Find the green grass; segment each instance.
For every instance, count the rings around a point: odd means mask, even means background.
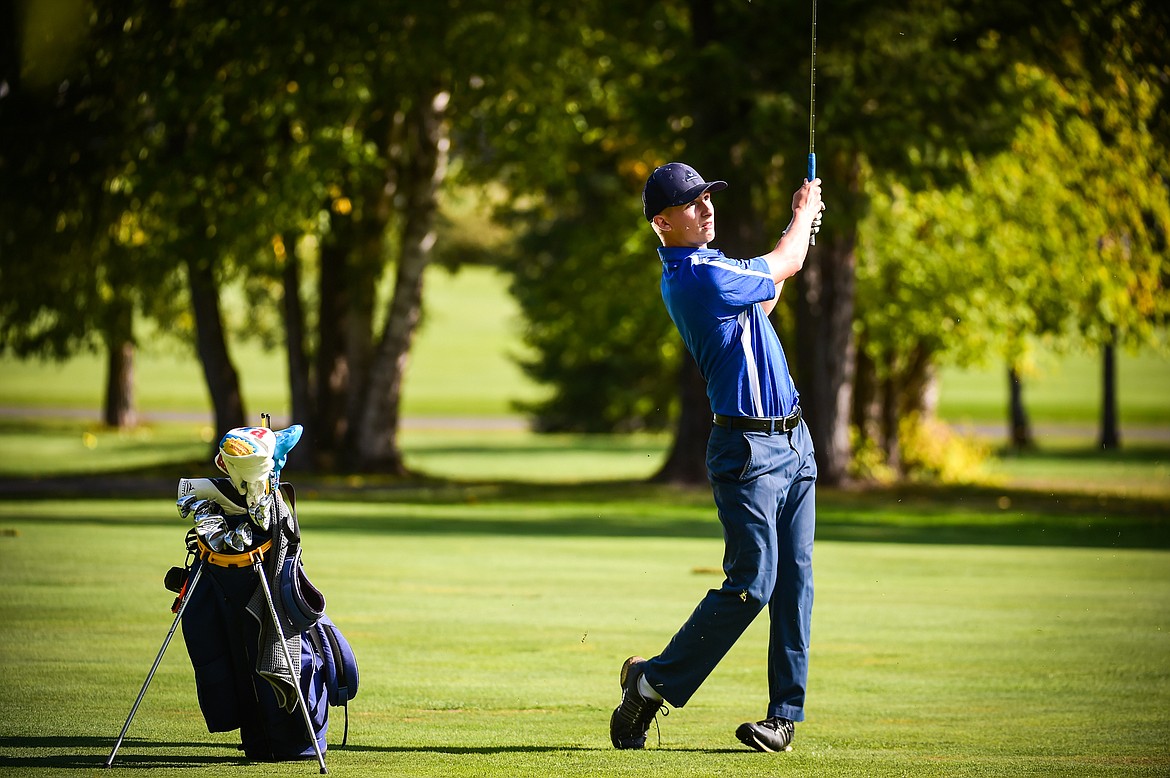
[[[928,492],[883,495],[823,494],[816,560],[818,587],[808,715],[790,755],[760,755],[741,749],[732,734],[738,722],[762,716],[766,619],[758,620],[687,707],[660,720],[662,741],[643,753],[616,752],[608,746],[607,718],[617,699],[617,668],[627,654],[658,652],[706,589],[718,585],[722,545],[705,490],[675,490],[626,483],[589,486],[451,486],[433,489],[306,490],[301,499],[307,567],[360,658],[362,690],[351,706],[350,745],[327,753],[331,774],[417,776],[677,775],[958,776],[1155,776],[1170,771],[1170,553],[1165,506],[1130,511],[1134,537],[1129,547],[1112,546],[1110,533],[1060,530],[1093,522],[1095,506],[1020,505],[1004,520],[988,492],[943,499]],[[0,501],[0,671],[7,687],[0,715],[0,767],[6,775],[45,776],[96,771],[107,755],[172,620],[161,574],[183,560],[183,526],[167,494],[140,500]],[[315,764],[247,765],[235,750],[232,734],[207,734],[198,713],[189,663],[179,637],[171,646],[118,756],[119,774],[301,775],[316,771]]]
[[[1025,405],[1034,424],[1077,425],[1095,429],[1100,415],[1102,377],[1099,357],[1081,354],[1059,356],[1042,351],[1033,368],[1023,379]],[[1121,424],[1135,426],[1170,426],[1170,357],[1151,350],[1143,350],[1137,353],[1122,352],[1117,359],[1117,384]],[[1008,408],[1008,389],[1006,367],[1000,362],[989,366],[963,369],[947,368],[941,371],[939,412],[942,417],[956,423],[997,423],[1006,428]]]
[[[474,423],[451,425],[437,420],[432,424],[411,424],[400,434],[407,466],[433,478],[469,481],[515,481],[546,484],[646,479],[655,473],[663,462],[669,442],[668,435],[539,435],[514,426],[497,427],[492,419],[478,429]],[[171,478],[202,472],[210,465],[210,431],[204,424],[188,422],[162,422],[123,432],[73,420],[41,419],[0,419],[0,478],[33,480],[73,476],[138,478],[148,476]],[[989,459],[983,479],[994,487],[1121,497],[1170,498],[1170,445],[1158,443],[1130,444],[1122,452],[1102,453],[1084,444],[1049,446],[1037,452],[1022,455],[1002,454]],[[353,485],[378,484],[378,478],[349,478]],[[306,477],[294,469],[288,475],[296,480]]]
[[[527,381],[514,359],[526,352],[520,340],[521,322],[517,305],[507,293],[503,276],[483,268],[466,268],[454,274],[434,266],[428,270],[424,315],[412,351],[403,391],[403,407],[405,416],[511,416],[515,401],[538,399],[543,390]],[[63,363],[0,358],[0,406],[87,411],[94,420],[99,416],[106,370],[101,355],[83,353]],[[144,415],[162,417],[193,414],[210,421],[210,401],[192,345],[145,333],[135,364],[137,403]],[[254,341],[238,340],[231,345],[248,411],[257,415],[262,411],[284,417],[289,413],[286,358],[282,346],[266,347]]]

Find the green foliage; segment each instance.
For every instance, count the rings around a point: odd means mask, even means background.
[[[899,468],[892,467],[886,453],[876,438],[859,435],[856,428],[852,429],[851,447],[853,452],[849,472],[852,478],[862,483],[890,485],[905,479],[914,482],[946,484],[973,484],[987,481],[991,450],[988,444],[973,437],[959,433],[950,425],[938,419],[913,413],[898,420]]]
[[[888,462],[886,453],[875,437],[860,435],[857,427],[850,427],[850,447],[852,455],[849,467],[849,476],[860,483],[888,485],[898,480],[899,474]]]
[[[552,431],[605,432],[643,428],[661,429],[671,417],[676,395],[674,383],[662,378],[676,372],[681,350],[667,314],[657,300],[647,298],[646,290],[656,290],[661,270],[657,256],[645,240],[631,239],[621,249],[599,245],[599,236],[611,234],[602,219],[612,218],[613,210],[595,212],[559,212],[557,218],[528,233],[511,268],[515,280],[511,289],[530,321],[524,338],[538,356],[522,362],[527,374],[537,381],[556,387],[552,397],[526,407],[536,413],[539,428]]]
[[[1166,152],[1143,127],[1155,102],[1149,82],[1133,85],[1146,96],[1134,102],[1129,130],[1095,126],[1082,112],[1091,106],[1034,68],[1020,68],[1019,77],[1045,96],[1023,122],[1011,151],[983,161],[968,159],[968,183],[945,190],[911,191],[893,180],[873,187],[871,211],[863,225],[858,264],[859,318],[870,347],[905,355],[917,347],[960,365],[978,361],[997,351],[1010,361],[1024,359],[1028,336],[1045,336],[1053,343],[1104,342],[1107,325],[1119,326],[1127,342],[1155,345],[1168,313],[1166,235],[1170,227],[1170,207],[1159,168]]]
[[[1170,96],[1165,90],[1167,65],[1142,63],[1132,52],[1151,36],[1131,30],[1133,3],[1106,10],[1076,9],[1073,19],[1111,20],[1116,27],[1064,48],[1055,60],[1042,56],[1019,60],[1011,70],[1012,88],[1024,110],[1009,149],[991,156],[961,155],[962,179],[944,188],[914,189],[887,172],[866,179],[871,208],[861,225],[858,256],[858,329],[862,349],[904,415],[922,405],[912,396],[923,384],[914,378],[928,364],[980,365],[997,356],[1027,373],[1037,343],[1056,350],[1095,350],[1115,337],[1122,346],[1161,347],[1170,306],[1167,242],[1170,214],[1166,174],[1170,152],[1156,128]],[[1137,44],[1119,31],[1128,29],[1137,35]]]
[[[671,419],[681,349],[658,300],[653,239],[638,212],[638,191],[654,165],[680,157],[731,181],[719,245],[741,255],[765,249],[787,218],[788,196],[804,171],[810,9],[769,2],[663,0],[634,15],[621,3],[368,2],[193,0],[169,2],[93,2],[88,37],[75,34],[83,5],[75,2],[60,61],[48,66],[44,47],[26,51],[29,79],[12,78],[0,106],[0,350],[58,355],[93,346],[133,309],[181,336],[193,330],[181,270],[184,261],[213,263],[218,279],[247,290],[228,316],[271,348],[284,334],[276,317],[280,275],[293,247],[348,241],[361,246],[351,279],[356,308],[373,309],[392,294],[389,268],[401,258],[405,185],[420,152],[404,136],[412,108],[442,94],[450,130],[452,216],[433,233],[443,263],[498,262],[514,273],[516,294],[530,323],[528,373],[553,389],[551,398],[528,406],[545,429],[658,429]],[[829,209],[825,230],[848,246],[858,236],[858,334],[874,365],[906,386],[935,362],[966,364],[1001,355],[1020,363],[1036,336],[1058,348],[1097,343],[1116,332],[1125,346],[1155,342],[1167,313],[1167,12],[1150,0],[952,3],[843,1],[819,19],[817,130]],[[505,233],[458,199],[476,191],[500,214]],[[302,290],[311,310],[323,271],[308,251]],[[21,43],[10,24],[2,43]]]
[[[643,125],[658,98],[645,82],[654,72],[648,62],[672,56],[675,44],[650,46],[641,36],[668,43],[658,25],[672,24],[657,8],[647,17],[620,12],[603,4],[564,4],[528,14],[509,30],[505,45],[517,55],[507,88],[484,100],[465,125],[455,128],[472,144],[464,166],[467,179],[502,181],[516,197],[499,203],[499,216],[520,238],[500,258],[515,280],[511,288],[528,323],[524,340],[534,353],[522,362],[528,375],[552,388],[549,398],[523,406],[534,414],[539,429],[595,432],[662,428],[672,416],[680,346],[657,296],[658,267],[653,236],[637,216],[637,191],[652,166],[644,150]]]
[[[734,182],[726,203],[742,224],[724,219],[718,246],[744,254],[763,249],[773,224],[787,221],[787,198],[802,169],[807,87],[807,20],[773,4],[716,3],[701,7],[670,2],[657,5],[642,23],[584,5],[560,13],[587,21],[575,46],[556,48],[557,30],[546,30],[544,40],[557,77],[546,79],[540,97],[520,87],[505,100],[486,102],[479,118],[495,142],[486,169],[504,177],[510,187],[538,197],[520,209],[541,250],[555,245],[560,291],[533,279],[533,270],[517,277],[525,313],[532,323],[530,343],[541,353],[531,375],[554,386],[564,403],[535,409],[543,422],[559,428],[570,409],[591,407],[590,416],[617,429],[633,407],[622,396],[634,374],[672,382],[674,362],[626,347],[620,335],[606,335],[602,317],[579,313],[573,326],[551,320],[568,315],[557,295],[578,284],[609,300],[605,267],[624,265],[638,239],[637,193],[652,166],[681,156]],[[977,361],[995,349],[1019,349],[1019,331],[1065,326],[1051,306],[1040,306],[1042,323],[1008,328],[1007,319],[1031,317],[1030,288],[987,265],[980,255],[1013,239],[1011,234],[987,235],[989,229],[1059,232],[1060,209],[1044,196],[1012,196],[1012,204],[1044,203],[1034,226],[1028,216],[963,183],[982,174],[989,188],[999,186],[1005,170],[984,173],[986,161],[1010,146],[1022,119],[1048,101],[1045,79],[1016,77],[1064,62],[1070,55],[1055,39],[1108,14],[1072,3],[1044,10],[1014,1],[945,7],[921,1],[908,5],[850,3],[819,20],[820,55],[818,124],[829,209],[826,231],[848,236],[859,221],[859,325],[864,343],[887,374],[904,376],[937,358],[962,363]],[[556,219],[584,220],[607,236],[599,260],[594,241],[579,239],[587,230],[553,229]],[[575,338],[597,351],[613,337],[608,362],[616,380],[602,381],[598,359],[585,359]],[[658,306],[656,284],[623,288],[631,307]],[[1072,53],[1087,59],[1110,50],[1107,35]],[[521,166],[527,145],[548,164]],[[1026,243],[1010,254],[1021,263],[1035,262]],[[584,74],[588,89],[575,88],[583,56],[593,67]],[[1017,148],[999,159],[1030,159],[1037,150]],[[527,246],[516,268],[526,266],[536,250]],[[668,350],[678,349],[667,329],[663,331]],[[1078,84],[1097,83],[1081,69]],[[538,63],[532,78],[550,74]],[[627,423],[639,427],[647,420],[631,417]],[[598,307],[585,295],[581,307]],[[991,288],[1001,276],[1006,290]]]
[[[85,9],[79,4],[66,4],[57,9],[61,20],[23,3],[11,25],[0,24],[0,47],[13,52],[15,61],[0,74],[0,275],[0,350],[22,355],[63,356],[100,345],[102,336],[112,336],[125,312],[161,290],[168,271],[142,263],[128,247],[139,243],[142,235],[127,212],[140,202],[116,175],[128,163],[117,140],[126,128],[113,104],[126,97],[112,84],[86,72],[79,62],[89,45],[78,32],[85,27]],[[57,60],[42,49],[58,35],[68,41],[64,55]],[[118,332],[115,337],[131,337],[129,332]]]

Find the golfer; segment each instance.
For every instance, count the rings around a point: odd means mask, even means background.
[[[643,749],[650,724],[664,702],[682,708],[763,608],[769,608],[768,703],[764,719],[739,725],[735,735],[745,744],[764,753],[789,750],[795,723],[804,719],[813,583],[811,563],[815,520],[815,467],[813,446],[779,339],[767,317],[778,301],[783,282],[802,268],[812,235],[819,230],[822,209],[820,178],[805,182],[792,198],[793,220],[769,253],[750,259],[733,259],[708,246],[715,239],[715,211],[712,193],[726,188],[726,181],[706,181],[691,166],[675,162],[657,168],[647,179],[643,194],[644,215],[660,239],[661,293],[668,311],[705,380],[714,419],[706,454],[708,474],[725,539],[722,587],[709,591],[661,653],[649,659],[629,657],[620,670],[622,700],[610,719],[611,740],[617,749]]]

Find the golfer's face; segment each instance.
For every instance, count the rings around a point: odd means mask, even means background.
[[[667,219],[672,227],[672,237],[676,244],[694,247],[704,247],[715,238],[715,211],[710,193],[704,193],[697,199],[687,204],[668,209]]]

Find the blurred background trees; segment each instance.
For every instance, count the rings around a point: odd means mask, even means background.
[[[283,4],[264,0],[71,0],[47,5],[26,0],[8,8],[0,79],[0,347],[17,354],[62,357],[83,348],[103,349],[109,358],[108,422],[133,424],[134,322],[146,320],[187,335],[198,351],[220,433],[248,418],[227,334],[235,321],[287,351],[293,416],[309,435],[297,451],[328,470],[403,472],[397,441],[402,381],[424,298],[423,269],[430,263],[489,263],[507,270],[527,321],[528,373],[553,391],[526,409],[538,429],[595,432],[674,428],[674,444],[660,479],[700,481],[709,413],[702,383],[658,300],[656,242],[640,213],[640,187],[654,166],[679,158],[732,185],[719,197],[719,248],[742,257],[767,251],[788,222],[791,194],[803,179],[807,145],[811,5],[774,2],[662,0],[633,15],[625,3],[368,2]],[[1145,0],[1063,2],[1046,6],[1008,0],[865,2],[838,0],[818,13],[817,152],[829,210],[818,244],[776,314],[828,484],[848,478],[856,452],[867,451],[894,471],[905,469],[904,440],[931,419],[934,375],[940,365],[1000,359],[1018,389],[1037,338],[1062,348],[1110,350],[1155,342],[1165,331],[1168,304],[1167,11]],[[457,218],[443,205],[470,198],[492,217]],[[1029,442],[1022,393],[1016,392],[1014,441]],[[1116,444],[1116,414],[1104,404],[1101,442]],[[229,285],[242,286],[245,312],[223,311]]]

